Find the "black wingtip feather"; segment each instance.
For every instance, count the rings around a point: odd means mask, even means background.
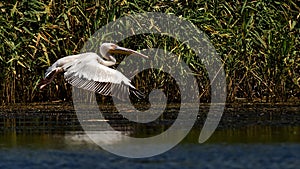
[[[134,94],[138,99],[145,99],[146,97],[146,95],[142,92],[135,88],[131,87],[129,87],[129,90],[130,94]]]

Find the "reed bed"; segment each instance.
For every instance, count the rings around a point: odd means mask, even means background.
[[[164,1],[153,0],[149,1],[144,0],[90,1],[35,0],[25,1],[13,0],[13,1],[0,1],[0,79],[0,95],[2,104],[60,100],[71,100],[71,87],[64,82],[63,78],[58,78],[44,91],[39,91],[38,86],[39,81],[43,76],[46,68],[59,58],[67,55],[79,53],[85,42],[100,28],[115,19],[135,13],[148,12],[160,12],[173,14],[182,17],[191,22],[207,34],[221,57],[225,68],[227,84],[227,101],[232,102],[239,98],[244,98],[248,101],[261,100],[270,102],[287,101],[292,98],[300,96],[300,7],[298,2],[293,0],[275,1],[264,0],[254,1],[240,0],[226,1],[222,0]],[[138,48],[158,47],[172,51],[187,63],[194,72],[198,81],[202,100],[209,101],[210,97],[210,91],[207,87],[209,83],[205,70],[188,47],[181,42],[166,36],[154,35],[140,35],[122,41],[122,46]],[[151,88],[164,87],[172,79],[153,70],[152,75],[163,77],[168,80],[160,80]],[[149,81],[141,75],[135,83],[142,85]],[[180,94],[178,90],[166,90],[166,92],[173,95]]]

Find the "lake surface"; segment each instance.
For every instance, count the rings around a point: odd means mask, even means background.
[[[149,168],[159,168],[163,169],[176,168],[180,169],[185,168],[212,168],[228,169],[232,168],[267,169],[298,169],[300,164],[299,160],[300,144],[284,143],[279,144],[206,144],[202,145],[194,144],[186,144],[180,145],[168,152],[154,157],[142,159],[134,159],[118,157],[102,150],[82,147],[59,149],[45,148],[39,149],[26,147],[2,148],[0,152],[1,158],[0,168],[56,168],[80,168],[84,169],[93,168],[105,168],[109,169],[114,168],[132,169]]]
[[[189,168],[208,168],[228,169],[232,168],[267,169],[278,169],[282,168],[289,169],[297,169],[300,165],[300,140],[299,127],[289,127],[277,128],[279,131],[273,131],[274,128],[255,127],[255,129],[251,128],[247,128],[231,130],[224,130],[216,131],[212,137],[204,144],[197,144],[196,131],[191,132],[184,141],[169,151],[160,155],[148,158],[134,159],[122,157],[112,154],[102,149],[89,140],[82,132],[72,132],[64,134],[48,134],[18,135],[12,134],[2,135],[0,142],[0,168],[67,168],[80,168],[84,169],[93,168],[126,168],[130,169],[151,168],[156,168],[167,169],[172,168],[176,169]]]
[[[137,159],[122,157],[113,154],[104,150],[89,139],[81,129],[74,113],[68,111],[66,112],[54,111],[40,112],[35,110],[29,111],[22,111],[2,112],[0,118],[0,168],[64,168],[68,169],[79,168],[85,169],[92,168],[105,168],[139,169],[143,168],[174,169],[190,168],[223,169],[253,168],[258,169],[277,169],[281,168],[288,169],[297,169],[300,165],[300,136],[299,113],[298,108],[288,106],[277,109],[271,109],[272,115],[266,111],[258,111],[252,107],[248,108],[246,112],[239,109],[240,112],[232,111],[228,108],[225,113],[218,128],[209,140],[202,144],[197,143],[201,127],[201,122],[199,122],[181,143],[170,150],[162,154],[148,158],[141,158]],[[147,130],[129,130],[140,133],[143,137],[152,132],[156,133],[152,126]],[[110,143],[114,145],[114,140],[119,138],[111,138],[108,131],[108,138],[110,138]],[[115,119],[115,123],[119,123],[123,121]],[[290,112],[291,109],[295,110]]]

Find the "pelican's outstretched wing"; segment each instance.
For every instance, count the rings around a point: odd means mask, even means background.
[[[135,87],[130,84],[130,80],[123,75],[123,74],[118,71],[105,66],[100,64],[97,60],[98,55],[93,53],[89,53],[91,54],[76,60],[71,64],[67,64],[63,66],[65,71],[64,76],[67,81],[73,86],[91,91],[104,95],[109,95],[114,96],[120,99],[124,100],[125,97],[131,93],[135,95],[139,98],[144,98],[144,94],[136,89]]]

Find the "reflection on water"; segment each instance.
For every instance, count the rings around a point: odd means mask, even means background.
[[[275,126],[251,126],[235,129],[218,129],[206,143],[207,144],[225,143],[230,144],[235,143],[262,143],[266,144],[275,143],[300,143],[300,126],[283,126],[279,127]],[[82,131],[66,131],[65,133],[55,134],[44,133],[24,134],[19,134],[15,132],[7,133],[1,135],[0,140],[0,147],[22,147],[49,148],[66,148],[72,145],[76,147],[93,146],[97,147],[91,139]],[[110,145],[117,144],[125,139],[123,136],[130,135],[130,132],[123,132],[123,133],[111,131],[101,131],[101,138],[98,139],[98,141],[102,141],[101,144],[105,144]],[[184,144],[197,144],[198,139],[200,130],[194,128],[182,142]],[[96,132],[92,133],[93,137],[97,142],[97,134],[100,135],[99,133]]]
[[[237,129],[229,129],[218,131],[216,131],[209,141],[213,142],[219,142],[219,141],[231,143],[272,143],[291,142],[300,143],[300,126],[247,126],[249,127],[245,127]]]
[[[289,112],[292,108],[286,107],[281,113],[274,109],[272,113],[268,113],[260,111],[255,111],[251,108],[247,108],[247,111],[237,113],[228,108],[223,117],[218,128],[209,140],[203,144],[198,144],[198,139],[205,115],[199,117],[199,119],[193,129],[183,141],[178,146],[167,152],[157,156],[145,159],[131,159],[119,157],[105,151],[95,144],[91,140],[82,130],[79,124],[75,113],[70,111],[50,112],[20,112],[0,114],[0,168],[95,168],[131,168],[135,169],[144,168],[222,168],[270,168],[274,169],[279,168],[295,169],[300,167],[300,129],[299,108],[293,108],[293,112]],[[109,112],[106,119],[92,119],[98,124],[104,123],[110,120],[110,124],[123,133],[111,131],[100,131],[102,144],[115,145],[125,140],[123,135],[139,137],[148,137],[164,131],[167,127],[163,125],[160,126],[150,125],[142,127],[138,126],[126,126],[123,120],[117,119],[118,115]],[[164,118],[160,122],[168,125],[172,124]],[[94,133],[94,138],[97,138],[97,133]],[[92,121],[87,121],[87,123],[92,123]],[[167,114],[163,117],[168,117]]]

